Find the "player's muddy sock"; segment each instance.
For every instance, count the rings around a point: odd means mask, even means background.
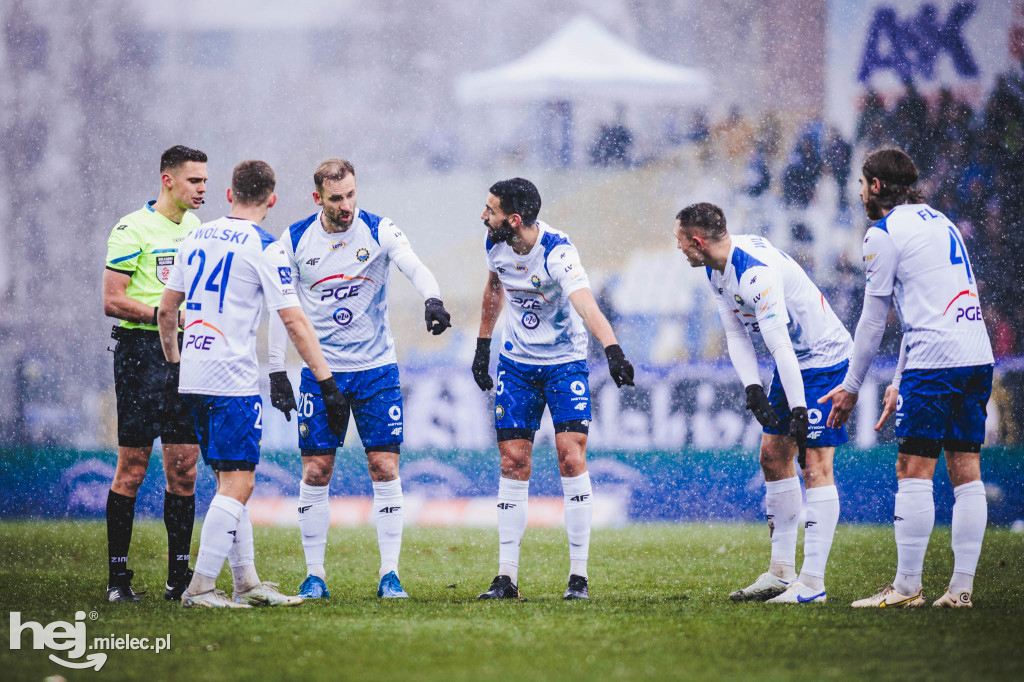
[[[806,488],[806,505],[804,547],[804,559],[799,578],[800,582],[814,589],[823,589],[825,570],[839,516],[840,507],[836,485]]]
[[[228,559],[236,592],[241,592],[261,583],[254,564],[254,547],[253,528],[249,516],[247,504],[243,509],[238,524],[234,540],[228,553]]]
[[[393,571],[397,572],[401,546],[404,517],[404,501],[400,477],[391,481],[373,482],[373,517],[376,526],[381,559],[379,578]]]
[[[983,482],[979,480],[954,487],[955,500],[952,513],[952,547],[954,555],[954,571],[949,586],[954,594],[964,591],[971,592],[973,588],[973,580],[980,554],[987,523],[987,501]]]
[[[593,495],[589,472],[584,472],[576,477],[561,477],[564,499],[564,515],[569,544],[570,574],[587,577],[587,563],[589,551],[593,506]]]
[[[240,520],[244,511],[243,505],[238,501],[225,495],[217,494],[213,499],[202,525],[200,544],[195,565],[195,573],[215,580],[222,568],[235,540]]]
[[[324,580],[326,576],[324,562],[327,539],[330,523],[329,486],[313,486],[300,481],[299,508],[299,525],[308,573]]]
[[[190,551],[195,515],[195,495],[181,496],[165,491],[164,514],[164,521],[168,539],[168,583],[176,584],[185,576],[190,559]]]
[[[799,517],[802,505],[799,477],[793,477],[777,481],[766,481],[766,508],[771,544],[771,557],[770,572],[787,581],[795,578],[795,559]]]
[[[911,478],[898,480],[898,491],[895,498],[894,513],[894,531],[898,557],[897,574],[892,584],[898,593],[911,596],[921,589],[921,579],[925,555],[928,543],[934,524],[933,484],[931,480]]]
[[[518,571],[521,542],[527,526],[529,481],[519,481],[501,477],[499,483],[497,510],[499,543],[499,574],[510,576],[514,584],[518,584]]]
[[[122,495],[110,490],[108,494],[106,509],[107,535],[108,545],[108,584],[113,585],[124,581],[127,569],[127,557],[131,541],[136,498]]]

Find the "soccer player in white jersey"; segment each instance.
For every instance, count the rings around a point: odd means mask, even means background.
[[[901,149],[883,148],[870,153],[863,163],[860,194],[868,218],[878,221],[868,229],[862,246],[867,278],[862,316],[857,327],[851,364],[844,382],[820,401],[833,401],[828,424],[843,425],[854,408],[863,381],[877,351],[885,329],[890,300],[894,300],[904,330],[898,364],[892,383],[885,392],[877,431],[894,411],[896,415],[898,493],[895,499],[894,528],[897,551],[896,578],[875,596],[853,602],[853,607],[918,607],[925,604],[922,586],[924,557],[934,523],[933,479],[938,457],[945,450],[946,466],[955,495],[952,518],[953,575],[944,594],[932,604],[939,607],[972,607],[973,582],[987,522],[987,503],[980,471],[980,450],[984,440],[987,403],[991,392],[994,358],[981,311],[976,277],[959,230],[944,214],[927,205],[914,185],[919,173],[911,158]]]
[[[321,210],[289,227],[281,239],[301,301],[315,328],[329,366],[345,398],[350,403],[365,452],[373,490],[373,515],[377,530],[381,560],[377,595],[384,598],[406,598],[397,573],[403,528],[404,504],[399,469],[400,445],[403,439],[403,407],[393,338],[390,329],[388,303],[391,263],[401,271],[425,300],[426,330],[437,336],[452,325],[442,303],[436,278],[414,253],[404,233],[390,220],[357,208],[356,176],[351,162],[333,157],[322,162],[314,173],[314,200]],[[302,370],[297,421],[303,473],[300,485],[299,523],[308,574],[298,591],[301,597],[328,598],[324,558],[330,521],[328,494],[337,448],[343,445],[344,430],[340,435],[329,430],[319,389],[308,367]],[[290,410],[296,408],[292,387],[285,371],[285,337],[282,326],[272,321],[270,332],[271,402],[290,419]]]
[[[626,359],[607,320],[597,306],[577,250],[567,235],[537,220],[542,198],[533,183],[520,177],[497,182],[490,188],[482,218],[487,229],[486,252],[489,273],[484,292],[479,337],[473,365],[474,379],[484,392],[495,386],[488,372],[492,331],[506,301],[508,305],[497,371],[495,418],[501,473],[498,491],[499,573],[481,599],[517,599],[520,545],[526,528],[533,439],[546,403],[555,427],[555,440],[564,497],[564,512],[569,544],[570,569],[565,599],[589,599],[587,565],[593,502],[591,484],[586,463],[586,444],[591,414],[587,363],[588,329],[605,348],[611,375],[617,386],[633,385],[633,367]]]
[[[303,599],[280,594],[273,583],[261,582],[254,565],[253,532],[246,505],[254,486],[263,423],[255,342],[264,301],[281,319],[298,350],[320,383],[333,429],[342,430],[347,409],[316,340],[315,331],[301,309],[286,256],[278,241],[258,226],[276,201],[275,176],[270,166],[261,161],[244,161],[235,167],[227,197],[232,206],[231,215],[195,228],[182,244],[162,297],[158,323],[163,349],[171,368],[163,397],[168,413],[180,413],[187,405],[193,414],[203,456],[217,476],[217,491],[204,520],[194,574],[181,599],[184,607],[232,607],[296,605]],[[234,601],[215,589],[215,581],[227,557],[234,580]],[[177,341],[177,311],[183,300],[186,304],[184,344],[179,355]]]
[[[723,210],[710,203],[698,203],[682,209],[677,215],[675,234],[679,247],[692,267],[704,267],[724,326],[730,359],[745,388],[747,405],[763,428],[760,457],[766,488],[765,504],[771,543],[770,567],[749,586],[729,594],[733,601],[767,601],[777,603],[813,603],[826,601],[824,574],[839,514],[839,500],[833,474],[834,448],[848,440],[845,428],[827,428],[821,410],[806,406],[839,384],[846,372],[853,341],[817,287],[793,259],[760,236],[729,235]],[[761,384],[751,332],[760,333],[777,366],[767,396]],[[794,570],[799,518],[802,505],[799,479],[793,461],[797,453],[806,488],[804,560],[799,576]]]

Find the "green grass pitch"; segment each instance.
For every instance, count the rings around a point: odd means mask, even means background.
[[[891,526],[839,526],[828,575],[829,603],[794,607],[730,603],[727,592],[747,583],[767,566],[768,544],[763,525],[720,524],[644,525],[594,531],[591,548],[591,602],[563,602],[568,563],[564,531],[529,529],[524,542],[520,583],[525,603],[480,603],[476,598],[495,574],[497,543],[495,530],[407,528],[404,535],[401,578],[412,600],[381,602],[375,597],[377,554],[373,529],[331,529],[327,559],[332,599],[288,609],[192,611],[162,600],[166,561],[162,523],[137,523],[130,560],[137,589],[148,589],[141,604],[112,605],[104,602],[105,528],[102,522],[0,522],[0,598],[4,603],[0,677],[5,680],[41,680],[55,674],[70,680],[373,680],[510,680],[745,679],[768,680],[821,679],[850,680],[1022,679],[1024,675],[1024,535],[997,528],[988,531],[976,581],[974,609],[853,610],[849,601],[867,596],[891,578],[896,564]],[[21,611],[21,621],[73,621],[75,611],[95,612],[96,620],[86,620],[88,639],[112,634],[148,637],[171,635],[171,651],[109,651],[103,670],[66,670],[47,660],[48,651],[31,649],[31,635],[25,632],[21,651],[9,649],[10,611]],[[256,528],[257,567],[262,576],[293,592],[305,574],[297,529]],[[949,529],[940,527],[933,535],[926,561],[925,595],[929,603],[942,593],[952,567]],[[230,577],[226,566],[219,586],[230,593]]]

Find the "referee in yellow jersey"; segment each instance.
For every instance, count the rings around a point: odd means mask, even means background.
[[[122,320],[111,333],[115,340],[114,369],[118,427],[118,461],[106,508],[109,565],[107,601],[141,601],[130,585],[133,574],[127,566],[138,489],[145,478],[155,438],[161,437],[166,485],[164,517],[168,538],[168,576],[164,598],[177,601],[192,577],[188,564],[195,512],[194,492],[199,451],[198,440],[191,413],[164,416],[161,397],[167,370],[157,328],[157,307],[182,240],[201,222],[191,211],[202,205],[207,183],[206,153],[180,145],[165,150],[160,158],[161,187],[158,199],[121,218],[110,233],[103,282],[104,314]]]

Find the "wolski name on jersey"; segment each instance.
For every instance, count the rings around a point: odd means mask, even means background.
[[[245,244],[249,236],[247,232],[240,232],[227,228],[210,227],[204,228],[200,227],[194,233],[194,239],[217,239],[238,244]]]

